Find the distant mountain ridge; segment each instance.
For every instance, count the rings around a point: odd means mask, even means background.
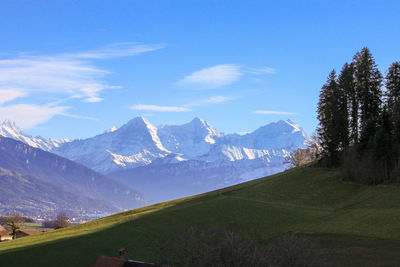
[[[51,152],[82,164],[94,170],[108,175],[133,188],[143,191],[145,196],[149,194],[155,197],[149,200],[158,201],[168,200],[162,196],[167,194],[163,188],[171,187],[180,194],[169,194],[170,197],[178,197],[198,193],[223,187],[279,172],[287,168],[287,159],[292,151],[305,146],[310,140],[302,128],[291,120],[282,120],[268,124],[246,134],[224,134],[202,119],[196,118],[184,125],[164,125],[156,127],[143,117],[137,117],[120,127],[115,127],[96,136],[82,140],[66,141],[47,149]]]
[[[88,210],[94,210],[106,212],[111,210],[115,211],[134,208],[146,204],[142,195],[127,186],[94,171],[82,165],[67,159],[41,149],[32,147],[24,143],[10,138],[0,137],[0,168],[7,170],[14,175],[6,176],[11,183],[12,179],[9,177],[29,177],[25,180],[33,181],[22,185],[32,184],[31,190],[26,191],[27,196],[37,199],[39,196],[31,194],[40,192],[39,188],[47,188],[53,193],[57,192],[64,195],[69,194],[64,199],[71,199],[74,194],[76,200],[80,200],[82,205],[76,206],[76,209],[88,208]],[[62,203],[61,199],[58,199],[57,204],[59,209],[70,207],[70,203]],[[44,190],[41,194],[45,195],[51,193]],[[14,185],[8,185],[11,189]],[[19,198],[24,199],[22,194]]]
[[[22,132],[20,128],[13,122],[9,120],[5,120],[0,123],[0,136],[7,137],[23,142],[33,147],[48,151],[60,146],[61,145],[71,141],[68,139],[64,139],[44,138],[39,136],[35,137],[29,135]]]
[[[136,117],[121,127],[87,139],[73,141],[53,148],[52,152],[81,163],[95,170],[106,173],[148,165],[155,160],[171,155],[177,155],[176,160],[197,160],[211,162],[222,160],[235,161],[246,159],[251,160],[258,158],[263,158],[267,161],[272,158],[277,156],[281,158],[287,157],[291,151],[304,146],[308,140],[308,136],[300,127],[290,120],[271,123],[252,132],[244,135],[222,133],[202,119],[196,118],[188,123],[181,125],[163,125],[159,127],[155,127],[143,117]]]
[[[11,211],[15,211],[30,217],[53,218],[58,212],[66,212],[71,218],[84,218],[91,214],[115,213],[119,210],[109,202],[77,195],[67,191],[62,188],[51,183],[40,180],[29,175],[24,175],[17,172],[6,169],[0,167],[0,214],[4,214]]]

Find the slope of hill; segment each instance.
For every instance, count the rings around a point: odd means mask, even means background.
[[[65,212],[71,217],[83,218],[97,214],[112,213],[119,211],[116,207],[105,201],[92,199],[73,194],[64,190],[60,187],[54,185],[40,180],[28,175],[24,175],[1,168],[0,169],[0,214],[4,214],[8,212],[15,211],[30,217],[52,218],[59,212]]]
[[[306,233],[311,237],[316,239],[326,248],[325,252],[332,266],[396,266],[400,260],[400,187],[395,185],[370,187],[352,184],[342,182],[338,171],[308,168],[287,171],[270,177],[259,179],[205,194],[158,204],[118,214],[80,225],[35,236],[28,237],[17,240],[0,243],[0,262],[6,262],[13,266],[23,266],[29,261],[32,266],[60,265],[65,266],[87,266],[101,255],[117,255],[119,247],[125,247],[129,258],[140,260],[154,261],[154,249],[171,234],[192,225],[203,227],[213,227],[226,226],[241,232],[247,236],[256,238],[264,244],[268,244],[271,239],[289,231],[297,231]],[[45,250],[47,257],[42,257]]]
[[[117,207],[126,209],[140,206],[145,203],[142,196],[128,187],[119,183],[84,166],[43,150],[29,146],[21,142],[8,138],[0,137],[0,167],[25,175],[28,175],[44,182],[49,183],[61,188],[65,191],[81,196],[108,201]]]

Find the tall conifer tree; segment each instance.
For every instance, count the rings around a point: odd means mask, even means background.
[[[355,79],[356,93],[359,100],[360,112],[360,130],[361,134],[360,139],[361,148],[367,147],[369,142],[374,136],[379,122],[381,107],[381,95],[382,75],[379,71],[375,62],[368,48],[365,47],[354,56],[355,72]]]
[[[396,62],[392,63],[387,72],[386,79],[386,83],[385,83],[387,91],[386,94],[387,100],[386,98],[388,109],[389,107],[389,112],[393,112],[394,106],[398,103],[400,103],[400,62]]]
[[[339,103],[337,97],[338,85],[336,81],[336,73],[333,69],[328,77],[327,82],[323,86],[321,90],[318,106],[318,112],[319,126],[317,130],[325,156],[334,164],[338,163],[338,153],[340,145],[340,137],[338,123],[336,119],[336,115]]]
[[[359,132],[359,102],[356,89],[355,80],[355,70],[354,63],[345,63],[338,79],[338,83],[340,88],[345,91],[347,97],[349,133],[349,143],[354,144],[358,144]]]
[[[395,160],[397,161],[399,160],[400,146],[400,61],[392,63],[387,72],[386,79],[386,83],[385,83],[387,91],[386,92],[386,104],[388,108],[388,112],[391,118],[393,131],[392,133],[395,146],[394,150],[395,156]]]
[[[341,148],[346,149],[350,143],[358,143],[358,100],[356,96],[354,77],[354,68],[353,64],[345,63],[340,74],[338,78],[338,98],[339,102],[338,117],[339,121],[338,121],[340,128]]]

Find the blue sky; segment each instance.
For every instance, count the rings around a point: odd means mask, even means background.
[[[212,1],[205,0],[193,1],[34,1],[2,0],[0,7],[0,119],[12,119],[30,134],[52,137],[84,138],[100,133],[114,125],[120,126],[132,118],[142,115],[155,125],[184,123],[195,117],[203,118],[220,130],[227,133],[251,131],[270,122],[290,118],[302,126],[307,132],[312,133],[317,125],[316,108],[320,88],[332,68],[340,70],[342,65],[364,46],[370,48],[382,73],[392,62],[400,60],[400,5],[398,1]]]

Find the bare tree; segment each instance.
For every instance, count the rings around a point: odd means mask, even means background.
[[[300,148],[292,152],[286,159],[285,163],[289,163],[290,164],[290,168],[299,167],[310,163],[315,161],[319,159],[321,154],[322,148],[319,143],[318,136],[314,134],[309,139],[306,144],[307,148]]]
[[[69,220],[69,219],[66,213],[62,212],[60,213],[59,213],[54,221],[54,228],[57,229],[66,227],[70,225]]]
[[[1,223],[6,226],[6,227],[10,232],[14,240],[16,237],[18,229],[19,230],[22,228],[24,223],[26,219],[26,217],[25,217],[19,213],[15,212],[8,212],[6,215],[1,217]]]

